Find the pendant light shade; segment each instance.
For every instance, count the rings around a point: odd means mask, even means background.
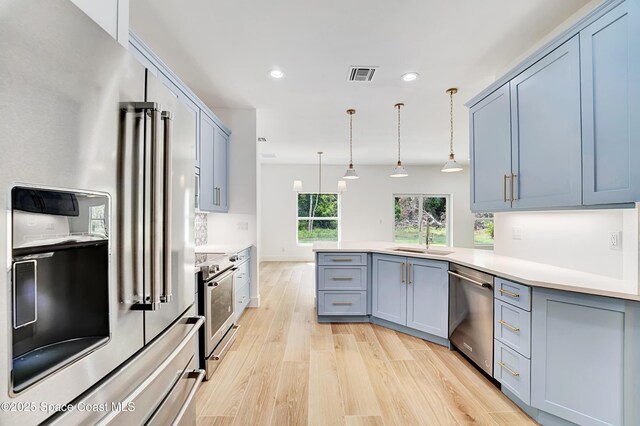
[[[349,142],[350,158],[348,168],[342,179],[349,179],[347,180],[360,179],[356,172],[353,165],[352,152],[352,118],[355,113],[355,109],[349,109],[346,111],[349,116]]]
[[[337,192],[341,193],[347,191],[347,185],[346,181],[342,180],[339,180],[337,184]]]
[[[450,96],[450,150],[449,161],[446,162],[441,171],[446,173],[453,172],[458,172],[464,170],[455,160],[454,152],[453,148],[454,136],[453,108],[453,95],[457,93],[457,88],[450,88],[446,91]]]
[[[293,191],[296,192],[301,192],[302,190],[302,181],[300,180],[294,180],[293,185]]]
[[[396,165],[390,177],[398,178],[401,177],[407,177],[408,174],[402,165],[401,160],[401,149],[400,126],[400,109],[405,105],[402,103],[398,103],[393,106],[397,109],[397,123],[398,145],[398,157]]]

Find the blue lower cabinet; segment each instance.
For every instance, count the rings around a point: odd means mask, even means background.
[[[407,258],[407,316],[406,325],[411,328],[444,338],[448,338],[448,309],[449,305],[448,276],[448,263],[444,262],[422,259]]]
[[[407,325],[407,320],[406,314],[407,306],[407,270],[406,266],[407,262],[405,257],[373,254],[372,291],[372,316],[379,318],[401,325]]]
[[[448,263],[446,262],[415,258],[375,254],[373,258],[372,287],[372,316],[443,338],[448,338]]]
[[[630,389],[637,384],[637,371],[640,361],[638,353],[625,352],[625,343],[633,327],[625,327],[625,302],[621,300],[536,288],[533,292],[532,317],[531,374],[531,406],[580,425],[607,425],[639,424],[624,418],[624,398],[636,398],[638,389]]]
[[[366,305],[367,305],[366,292],[362,291],[318,291],[318,315],[346,316],[355,315],[361,316],[367,314]]]
[[[531,379],[530,360],[516,351],[496,340],[494,342],[494,378],[497,380],[515,396],[523,402],[528,405],[530,404],[530,393]]]

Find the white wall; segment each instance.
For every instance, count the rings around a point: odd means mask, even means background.
[[[229,148],[229,213],[209,213],[207,218],[208,234],[208,244],[215,245],[252,245],[251,290],[252,306],[259,306],[259,278],[257,246],[257,179],[256,156],[256,109],[215,109],[214,112],[220,119],[232,132]]]
[[[615,278],[638,282],[638,270],[639,210],[637,205],[635,209],[590,210],[544,212],[500,213],[495,215],[495,238],[494,251],[498,254],[510,256]],[[609,250],[608,237],[610,231],[622,231],[622,250]],[[519,240],[513,238],[513,228],[520,228],[523,237]]]
[[[355,166],[361,179],[348,181],[348,191],[341,195],[341,236],[343,241],[392,241],[394,214],[393,193],[416,193],[451,194],[452,228],[453,245],[463,247],[473,247],[473,216],[470,212],[469,201],[469,171],[447,174],[440,172],[440,167],[426,166],[407,166],[410,177],[397,179],[388,177],[393,167],[389,166]],[[318,191],[318,166],[266,164],[262,163],[260,191],[261,203],[261,261],[283,260],[307,261],[314,259],[310,246],[297,246],[296,241],[296,193],[292,191],[293,180],[303,180],[303,191]],[[323,192],[331,192],[336,190],[338,180],[346,170],[345,166],[328,165],[323,167]]]

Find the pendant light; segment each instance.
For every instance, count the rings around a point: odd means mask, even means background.
[[[457,88],[450,88],[446,91],[450,96],[450,150],[449,161],[447,161],[441,170],[443,172],[456,172],[464,170],[455,160],[453,148],[454,136],[453,106],[453,95],[457,93]]]
[[[355,113],[355,109],[349,109],[346,111],[349,116],[349,136],[350,158],[348,168],[342,179],[360,179],[356,172],[353,166],[352,153],[352,118]]]
[[[401,153],[400,124],[401,124],[400,117],[400,109],[405,105],[402,103],[398,103],[393,106],[397,109],[397,114],[398,120],[397,118],[398,128],[397,127],[398,135],[398,158],[396,166],[393,171],[390,177],[407,177],[408,174],[402,165],[401,160]]]

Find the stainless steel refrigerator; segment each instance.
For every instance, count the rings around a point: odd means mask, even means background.
[[[203,322],[194,312],[194,251],[193,222],[195,129],[191,112],[129,53],[68,0],[3,0],[0,6],[0,198],[0,257],[5,263],[5,273],[0,276],[0,420],[0,424],[90,424],[101,422],[114,424],[169,423],[180,417],[182,423],[193,423],[193,394],[203,374],[192,368],[197,330]],[[104,404],[100,410],[79,410],[89,404]]]

